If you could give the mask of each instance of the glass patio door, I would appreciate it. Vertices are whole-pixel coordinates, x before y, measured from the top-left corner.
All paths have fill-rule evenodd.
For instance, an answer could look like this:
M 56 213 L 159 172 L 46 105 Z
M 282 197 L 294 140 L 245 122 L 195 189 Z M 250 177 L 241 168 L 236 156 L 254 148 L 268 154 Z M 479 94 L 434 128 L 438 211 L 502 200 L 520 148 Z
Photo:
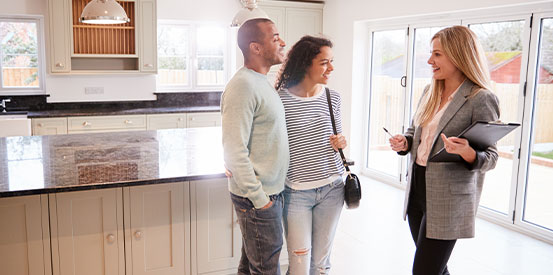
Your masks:
M 527 106 L 529 110 L 527 118 L 525 122 L 531 124 L 527 141 L 528 147 L 522 150 L 527 152 L 525 159 L 527 166 L 525 177 L 520 178 L 521 185 L 522 202 L 517 211 L 522 211 L 521 218 L 516 220 L 525 226 L 529 225 L 533 228 L 549 232 L 549 236 L 553 236 L 553 205 L 552 201 L 553 187 L 553 80 L 553 14 L 534 15 L 534 27 L 532 37 L 534 41 L 532 48 L 537 50 L 531 54 L 531 60 L 536 61 L 530 63 L 533 73 L 529 75 L 529 91 L 530 95 Z
M 391 150 L 388 142 L 389 136 L 384 132 L 383 127 L 393 134 L 402 133 L 404 126 L 405 102 L 407 37 L 407 27 L 400 29 L 385 30 L 372 32 L 371 41 L 372 50 L 370 84 L 368 143 L 366 162 L 368 170 L 372 173 L 399 181 L 401 170 L 401 159 L 396 152 Z
M 489 22 L 472 22 L 468 24 L 469 28 L 476 33 L 484 49 L 491 78 L 492 91 L 498 96 L 500 105 L 500 119 L 505 122 L 521 122 L 522 116 L 524 86 L 526 73 L 527 53 L 528 44 L 522 41 L 528 41 L 529 31 L 530 17 L 518 19 L 511 19 Z M 495 169 L 486 173 L 480 206 L 499 214 L 505 219 L 509 219 L 514 208 L 516 194 L 515 189 L 518 172 L 518 155 L 520 143 L 521 127 L 500 140 L 497 145 L 499 157 Z

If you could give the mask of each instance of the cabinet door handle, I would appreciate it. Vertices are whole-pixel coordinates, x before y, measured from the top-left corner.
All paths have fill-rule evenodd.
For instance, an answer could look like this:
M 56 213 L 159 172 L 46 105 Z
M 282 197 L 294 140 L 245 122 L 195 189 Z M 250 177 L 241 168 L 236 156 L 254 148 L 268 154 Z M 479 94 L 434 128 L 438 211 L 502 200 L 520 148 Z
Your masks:
M 127 124 L 132 124 L 133 123 L 132 120 L 125 120 L 124 123 Z
M 64 64 L 60 62 L 59 62 L 55 64 L 55 67 L 59 68 L 63 68 L 64 66 Z
M 106 239 L 109 245 L 110 244 L 111 244 L 115 242 L 115 236 L 112 234 L 108 234 L 106 238 Z
M 85 121 L 82 125 L 86 127 L 89 126 L 91 126 L 91 123 L 87 121 Z
M 152 68 L 153 66 L 153 64 L 144 64 L 144 67 L 147 68 Z
M 139 230 L 135 232 L 134 235 L 136 240 L 140 240 L 141 239 L 143 234 L 142 231 Z
M 42 123 L 38 123 L 37 127 L 38 125 L 38 127 L 42 127 L 45 125 Z

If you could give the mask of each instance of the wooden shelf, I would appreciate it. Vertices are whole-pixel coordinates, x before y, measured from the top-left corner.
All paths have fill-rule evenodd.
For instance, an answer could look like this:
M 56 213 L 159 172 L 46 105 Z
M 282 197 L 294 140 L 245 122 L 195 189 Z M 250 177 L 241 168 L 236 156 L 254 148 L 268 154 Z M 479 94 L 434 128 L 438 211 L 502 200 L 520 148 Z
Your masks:
M 72 0 L 73 44 L 73 55 L 90 54 L 95 55 L 99 54 L 120 55 L 136 55 L 135 20 L 135 2 L 127 1 L 118 1 L 130 18 L 130 22 L 123 24 L 105 25 L 80 23 L 79 18 L 84 8 L 90 0 Z

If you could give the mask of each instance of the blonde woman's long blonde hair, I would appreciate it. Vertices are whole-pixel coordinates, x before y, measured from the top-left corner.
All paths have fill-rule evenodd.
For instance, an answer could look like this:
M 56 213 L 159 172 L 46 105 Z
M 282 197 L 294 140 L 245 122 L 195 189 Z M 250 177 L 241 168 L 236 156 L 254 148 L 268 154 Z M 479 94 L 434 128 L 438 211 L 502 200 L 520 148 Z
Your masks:
M 439 39 L 445 54 L 455 66 L 458 69 L 463 73 L 463 75 L 477 85 L 480 89 L 473 89 L 470 96 L 473 96 L 482 89 L 490 90 L 490 77 L 484 51 L 474 32 L 464 26 L 453 26 L 441 30 L 434 35 L 431 40 Z M 415 115 L 415 125 L 427 125 L 432 118 L 434 113 L 440 104 L 442 93 L 445 87 L 444 80 L 439 80 L 433 79 L 429 89 L 421 99 L 419 106 Z

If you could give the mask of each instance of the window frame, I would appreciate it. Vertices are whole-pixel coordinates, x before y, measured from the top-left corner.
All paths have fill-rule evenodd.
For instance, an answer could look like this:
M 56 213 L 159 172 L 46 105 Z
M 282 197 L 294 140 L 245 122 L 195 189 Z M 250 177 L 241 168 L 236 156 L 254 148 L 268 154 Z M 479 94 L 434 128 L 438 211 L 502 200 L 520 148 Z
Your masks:
M 45 82 L 46 71 L 45 48 L 44 23 L 44 17 L 40 15 L 0 15 L 0 21 L 5 22 L 30 22 L 36 24 L 37 38 L 37 57 L 39 82 L 39 86 L 35 88 L 31 87 L 3 87 L 3 74 L 1 70 L 0 73 L 0 95 L 38 95 L 46 93 Z M 2 69 L 2 65 L 0 62 L 0 70 Z
M 544 19 L 553 18 L 553 8 L 548 11 L 542 11 L 533 13 L 532 18 L 532 27 L 530 37 L 528 65 L 526 97 L 524 101 L 524 112 L 522 122 L 523 127 L 522 138 L 520 149 L 520 162 L 521 162 L 517 179 L 516 200 L 515 210 L 517 214 L 514 220 L 514 224 L 519 227 L 521 232 L 530 232 L 542 239 L 544 239 L 550 243 L 553 243 L 553 230 L 532 223 L 524 219 L 524 215 L 526 204 L 526 193 L 527 189 L 530 169 L 530 162 L 531 154 L 534 143 L 534 136 L 536 103 L 537 97 L 536 92 L 537 86 L 538 88 L 540 43 L 542 37 L 540 37 L 542 27 L 541 20 Z
M 173 85 L 161 84 L 157 75 L 156 78 L 156 90 L 162 92 L 189 92 L 222 90 L 229 79 L 232 65 L 230 56 L 231 48 L 231 32 L 225 23 L 217 22 L 205 22 L 176 20 L 158 20 L 158 29 L 163 26 L 186 27 L 188 28 L 188 45 L 187 62 L 189 83 L 185 85 Z M 223 74 L 225 78 L 224 84 L 218 85 L 212 85 L 198 84 L 197 76 L 198 74 L 197 33 L 199 27 L 210 26 L 223 27 L 225 40 L 223 50 L 223 59 L 224 61 Z M 160 56 L 158 51 L 158 58 Z

